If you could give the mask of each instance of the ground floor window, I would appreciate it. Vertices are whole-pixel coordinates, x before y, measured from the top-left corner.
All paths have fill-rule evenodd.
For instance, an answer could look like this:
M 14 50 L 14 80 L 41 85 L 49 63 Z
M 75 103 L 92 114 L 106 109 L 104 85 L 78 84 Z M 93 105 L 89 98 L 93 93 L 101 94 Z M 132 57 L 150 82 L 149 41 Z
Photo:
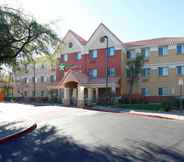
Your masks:
M 142 95 L 145 96 L 149 96 L 149 89 L 147 88 L 142 88 L 141 91 Z
M 165 87 L 161 87 L 163 88 L 158 88 L 158 95 L 161 96 L 168 96 L 169 94 L 169 89 Z

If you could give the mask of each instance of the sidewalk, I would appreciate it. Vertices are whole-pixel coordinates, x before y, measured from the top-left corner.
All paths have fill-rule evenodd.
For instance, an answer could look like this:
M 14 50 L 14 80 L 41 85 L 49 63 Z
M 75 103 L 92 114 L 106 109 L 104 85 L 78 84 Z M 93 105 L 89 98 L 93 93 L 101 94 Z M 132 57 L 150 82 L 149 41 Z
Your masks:
M 0 111 L 0 143 L 8 142 L 8 141 L 16 139 L 28 133 L 36 128 L 36 124 L 33 121 L 25 119 L 21 117 L 15 117 L 12 115 L 8 113 L 3 113 L 5 112 Z
M 161 113 L 147 112 L 136 110 L 137 111 L 132 110 L 119 108 L 114 108 L 101 106 L 97 106 L 94 108 L 87 108 L 90 109 L 100 111 L 106 112 L 121 113 L 127 113 L 131 115 L 135 115 L 144 116 L 150 117 L 161 118 L 165 119 L 178 120 L 184 120 L 184 113 L 180 114 L 182 113 L 171 112 L 165 113 Z

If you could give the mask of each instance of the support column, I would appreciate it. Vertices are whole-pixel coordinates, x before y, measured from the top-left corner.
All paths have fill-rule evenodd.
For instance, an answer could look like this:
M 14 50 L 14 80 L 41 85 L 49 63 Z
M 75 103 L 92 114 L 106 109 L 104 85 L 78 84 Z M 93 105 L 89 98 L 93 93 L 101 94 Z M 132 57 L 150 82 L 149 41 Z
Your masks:
M 84 103 L 84 87 L 82 86 L 78 86 L 78 97 L 77 106 L 80 107 L 84 107 L 85 106 Z
M 92 104 L 93 100 L 93 88 L 88 88 L 88 103 L 89 105 Z
M 114 86 L 112 86 L 111 89 L 113 95 L 116 95 L 116 87 Z
M 70 103 L 69 89 L 70 88 L 64 88 L 64 105 L 69 105 Z
M 76 104 L 77 100 L 77 88 L 74 88 L 73 91 L 73 95 L 74 103 L 76 106 L 77 102 Z

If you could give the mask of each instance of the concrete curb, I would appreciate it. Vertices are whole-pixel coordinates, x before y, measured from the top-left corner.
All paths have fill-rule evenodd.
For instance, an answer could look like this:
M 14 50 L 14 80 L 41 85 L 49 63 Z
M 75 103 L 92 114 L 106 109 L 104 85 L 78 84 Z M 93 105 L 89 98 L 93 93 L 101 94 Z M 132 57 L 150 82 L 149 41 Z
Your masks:
M 127 114 L 136 115 L 148 117 L 159 118 L 165 119 L 176 120 L 184 120 L 184 116 L 178 115 L 165 114 L 153 113 L 138 112 L 136 111 L 131 111 Z
M 86 110 L 84 109 L 88 110 L 92 110 L 97 111 L 105 112 L 118 113 L 124 113 L 120 111 L 108 110 L 104 109 L 92 108 L 91 108 L 86 107 L 82 109 Z
M 30 127 L 18 132 L 11 135 L 9 135 L 5 137 L 0 138 L 0 144 L 12 141 L 17 139 L 31 132 L 35 129 L 36 129 L 37 125 L 35 122 L 34 124 L 30 126 Z
M 132 110 L 128 112 L 124 111 L 117 111 L 102 109 L 95 108 L 91 108 L 85 107 L 84 109 L 97 111 L 106 112 L 117 113 L 121 113 L 125 114 L 124 113 L 132 115 L 142 116 L 149 117 L 164 119 L 175 120 L 184 120 L 184 116 L 179 115 L 165 114 L 154 113 L 140 112 L 134 111 Z

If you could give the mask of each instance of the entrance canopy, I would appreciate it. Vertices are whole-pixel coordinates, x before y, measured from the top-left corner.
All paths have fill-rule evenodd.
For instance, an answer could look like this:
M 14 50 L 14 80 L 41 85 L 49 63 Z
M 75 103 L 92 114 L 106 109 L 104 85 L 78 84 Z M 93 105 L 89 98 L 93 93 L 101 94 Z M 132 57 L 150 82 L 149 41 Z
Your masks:
M 67 87 L 68 84 L 76 83 L 78 85 L 86 87 L 95 88 L 102 88 L 106 86 L 106 79 L 104 78 L 97 78 L 93 79 L 89 78 L 86 74 L 83 73 L 79 70 L 75 71 L 77 70 L 70 70 L 68 71 L 67 71 L 64 77 L 57 85 L 57 89 L 61 89 L 65 87 Z M 120 78 L 118 77 L 110 77 L 108 81 L 108 87 L 119 87 L 119 82 Z

